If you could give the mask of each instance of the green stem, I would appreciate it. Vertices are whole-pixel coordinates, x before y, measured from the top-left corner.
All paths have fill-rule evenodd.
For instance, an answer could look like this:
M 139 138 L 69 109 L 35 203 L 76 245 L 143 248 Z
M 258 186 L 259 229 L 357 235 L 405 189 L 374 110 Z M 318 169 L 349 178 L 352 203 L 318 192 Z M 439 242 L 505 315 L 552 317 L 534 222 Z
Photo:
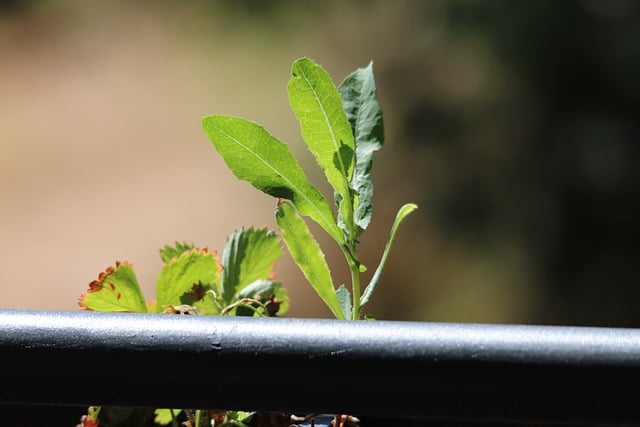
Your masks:
M 170 413 L 172 418 L 172 426 L 174 427 L 178 427 L 178 423 L 176 413 L 175 415 L 174 409 L 170 409 Z
M 361 297 L 360 292 L 360 274 L 359 267 L 356 262 L 350 261 L 351 278 L 352 282 L 353 304 L 353 309 L 352 320 L 359 320 L 360 318 Z
M 197 427 L 201 427 L 201 410 L 196 410 L 195 413 L 195 426 Z
M 351 320 L 359 320 L 360 316 L 361 301 L 360 288 L 360 265 L 355 255 L 357 242 L 353 241 L 352 242 L 348 242 L 349 246 L 345 245 L 341 246 L 341 248 L 345 257 L 350 270 L 351 277 L 352 307 L 352 311 Z
M 236 302 L 227 306 L 221 311 L 220 315 L 224 316 L 228 314 L 232 310 L 240 306 L 244 306 L 251 310 L 255 313 L 257 313 L 262 317 L 268 317 L 263 313 L 267 313 L 267 309 L 266 305 L 255 299 L 249 298 L 244 298 Z M 259 309 L 252 306 L 253 303 L 257 304 L 264 312 L 260 313 Z

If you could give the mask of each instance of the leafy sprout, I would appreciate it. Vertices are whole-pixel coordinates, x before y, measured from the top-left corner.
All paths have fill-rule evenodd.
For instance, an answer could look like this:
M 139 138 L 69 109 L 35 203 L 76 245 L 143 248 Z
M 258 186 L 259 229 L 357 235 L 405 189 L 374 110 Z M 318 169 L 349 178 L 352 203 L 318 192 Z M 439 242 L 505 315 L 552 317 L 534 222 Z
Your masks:
M 279 199 L 276 214 L 277 225 L 292 257 L 311 285 L 337 319 L 360 319 L 362 306 L 369 301 L 380 277 L 398 227 L 407 215 L 416 209 L 417 205 L 410 203 L 401 207 L 393 224 L 383 255 L 367 287 L 361 291 L 360 274 L 366 269 L 359 260 L 357 248 L 360 237 L 369 225 L 373 209 L 373 187 L 371 176 L 374 152 L 382 148 L 384 137 L 383 115 L 377 96 L 372 63 L 352 73 L 336 88 L 327 72 L 310 58 L 302 58 L 294 62 L 288 88 L 290 106 L 298 120 L 303 138 L 334 191 L 333 200 L 337 213 L 329 201 L 309 180 L 287 146 L 258 124 L 241 118 L 223 115 L 211 115 L 203 118 L 203 130 L 236 177 L 250 183 L 259 190 Z M 344 255 L 351 274 L 351 292 L 344 286 L 336 287 L 322 250 L 302 217 L 310 218 L 332 237 Z

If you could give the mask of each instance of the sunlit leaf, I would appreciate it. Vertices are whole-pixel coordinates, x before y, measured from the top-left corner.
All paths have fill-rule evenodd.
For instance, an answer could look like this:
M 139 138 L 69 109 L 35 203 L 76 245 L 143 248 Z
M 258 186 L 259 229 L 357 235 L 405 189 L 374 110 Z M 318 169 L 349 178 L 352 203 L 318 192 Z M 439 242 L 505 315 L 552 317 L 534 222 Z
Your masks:
M 167 425 L 171 424 L 175 420 L 176 420 L 178 416 L 182 411 L 181 409 L 156 409 L 154 412 L 155 417 L 154 418 L 154 422 L 161 425 Z
M 325 197 L 310 183 L 302 169 L 286 145 L 271 135 L 261 126 L 243 119 L 229 116 L 213 115 L 203 118 L 203 128 L 206 134 L 229 168 L 237 178 L 249 182 L 256 188 L 274 197 L 286 199 L 292 201 L 302 215 L 308 216 L 316 222 L 330 235 L 339 242 L 345 242 L 342 233 L 338 227 L 331 206 Z
M 175 306 L 194 302 L 188 299 L 189 293 L 199 286 L 203 287 L 205 291 L 209 288 L 216 288 L 219 284 L 221 268 L 215 252 L 211 253 L 204 249 L 192 249 L 172 259 L 164 265 L 157 279 L 157 311 L 163 311 L 165 306 Z
M 367 67 L 358 69 L 347 77 L 338 88 L 346 115 L 352 130 L 355 142 L 355 166 L 351 180 L 351 188 L 356 191 L 354 220 L 359 229 L 358 234 L 362 233 L 369 224 L 372 214 L 373 185 L 371 179 L 371 174 L 374 152 L 382 147 L 384 139 L 384 133 L 382 109 L 378 101 L 373 72 L 373 64 L 369 63 Z
M 278 316 L 282 316 L 288 312 L 290 305 L 290 299 L 288 295 L 288 291 L 285 287 L 281 286 L 274 289 L 274 303 L 278 304 L 277 311 L 274 313 Z
M 329 268 L 326 262 L 324 254 L 303 220 L 290 203 L 281 202 L 276 213 L 276 220 L 281 232 L 282 237 L 286 244 L 292 257 L 316 292 L 336 317 L 340 319 L 344 319 L 342 311 L 335 292 Z
M 89 284 L 89 289 L 81 295 L 78 302 L 81 308 L 88 310 L 111 312 L 146 312 L 147 310 L 143 294 L 131 264 L 125 261 L 123 262 L 116 262 L 116 267 L 109 267 L 103 272 L 99 274 L 98 278 Z
M 364 292 L 361 301 L 361 307 L 369 301 L 375 289 L 390 251 L 391 246 L 394 240 L 397 229 L 406 216 L 418 208 L 417 204 L 409 203 L 404 205 L 399 209 L 391 229 L 383 254 L 376 270 Z
M 258 229 L 252 228 L 246 229 L 242 228 L 234 232 L 228 239 L 222 257 L 222 297 L 226 304 L 231 303 L 235 295 L 248 285 L 259 279 L 274 278 L 273 266 L 275 262 L 282 254 L 279 238 L 275 233 L 265 228 Z
M 319 65 L 308 58 L 302 58 L 294 62 L 292 69 L 292 76 L 288 85 L 289 102 L 300 124 L 301 132 L 306 144 L 326 176 L 328 181 L 338 195 L 339 209 L 342 218 L 349 218 L 346 225 L 350 225 L 352 213 L 350 183 L 354 165 L 354 140 L 350 125 L 347 119 L 339 93 L 327 72 Z

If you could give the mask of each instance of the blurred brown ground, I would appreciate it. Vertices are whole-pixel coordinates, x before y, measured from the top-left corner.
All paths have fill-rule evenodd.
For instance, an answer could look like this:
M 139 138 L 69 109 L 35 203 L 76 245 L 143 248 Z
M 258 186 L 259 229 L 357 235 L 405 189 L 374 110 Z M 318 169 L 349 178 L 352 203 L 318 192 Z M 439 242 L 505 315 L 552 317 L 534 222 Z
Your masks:
M 288 106 L 286 87 L 292 61 L 301 56 L 311 56 L 340 78 L 369 61 L 370 51 L 348 61 L 331 54 L 333 41 L 322 38 L 321 28 L 297 28 L 293 37 L 288 34 L 288 17 L 275 18 L 273 26 L 257 20 L 228 22 L 224 10 L 209 10 L 202 4 L 179 8 L 160 2 L 152 6 L 126 2 L 41 2 L 3 17 L 0 28 L 0 142 L 0 208 L 2 244 L 0 278 L 2 308 L 77 309 L 76 300 L 93 278 L 108 265 L 123 259 L 133 262 L 147 296 L 153 297 L 156 276 L 161 265 L 158 251 L 163 245 L 182 240 L 222 251 L 227 235 L 240 226 L 274 226 L 275 201 L 234 178 L 201 131 L 200 117 L 216 113 L 238 115 L 260 123 L 287 142 L 314 168 L 302 146 L 294 117 Z M 328 315 L 288 258 L 284 257 L 277 267 L 278 277 L 290 289 L 292 304 L 290 315 L 319 316 Z

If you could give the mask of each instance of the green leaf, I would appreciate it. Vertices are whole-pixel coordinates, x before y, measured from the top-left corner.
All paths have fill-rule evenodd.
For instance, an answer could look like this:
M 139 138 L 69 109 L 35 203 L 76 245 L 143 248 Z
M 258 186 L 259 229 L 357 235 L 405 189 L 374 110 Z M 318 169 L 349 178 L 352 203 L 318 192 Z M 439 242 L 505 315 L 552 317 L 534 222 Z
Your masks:
M 272 295 L 277 288 L 281 286 L 281 283 L 268 279 L 258 279 L 244 288 L 238 295 L 238 299 L 248 298 L 259 299 L 263 296 L 268 296 Z
M 342 284 L 336 291 L 336 295 L 341 308 L 341 310 L 345 319 L 352 319 L 352 308 L 351 297 L 349 292 L 347 288 Z
M 287 292 L 285 288 L 283 288 L 281 283 L 268 279 L 259 279 L 242 289 L 237 296 L 237 300 L 241 300 L 245 298 L 249 298 L 264 302 L 268 302 L 270 300 L 277 305 L 276 315 L 281 315 L 285 314 L 289 306 L 289 300 Z M 243 311 L 245 315 L 253 315 L 253 311 L 248 309 L 240 310 L 244 307 L 238 307 L 236 314 L 239 312 Z
M 161 425 L 166 425 L 170 424 L 177 419 L 178 415 L 182 412 L 182 409 L 155 409 L 154 413 L 155 415 L 154 422 Z
M 227 417 L 229 418 L 233 415 L 234 419 L 238 420 L 244 423 L 249 423 L 254 415 L 255 415 L 255 412 L 239 411 L 229 411 Z
M 162 249 L 160 250 L 160 254 L 163 262 L 165 263 L 169 262 L 172 258 L 176 257 L 185 252 L 194 248 L 194 244 L 187 244 L 186 242 L 180 243 L 175 241 L 175 247 L 167 245 Z
M 278 207 L 276 214 L 276 220 L 281 232 L 282 237 L 286 244 L 292 257 L 316 292 L 338 319 L 345 319 L 335 292 L 329 268 L 326 262 L 324 254 L 309 230 L 306 223 L 291 204 L 282 201 Z
M 235 176 L 250 183 L 256 188 L 274 197 L 291 200 L 302 215 L 308 216 L 316 222 L 333 238 L 340 243 L 344 243 L 344 238 L 336 223 L 332 209 L 326 198 L 310 183 L 302 169 L 286 145 L 271 135 L 262 126 L 240 118 L 218 115 L 203 117 L 203 128 L 206 134 Z
M 417 204 L 409 203 L 402 206 L 399 210 L 393 223 L 387 243 L 386 243 L 384 251 L 378 266 L 364 292 L 361 301 L 361 307 L 369 301 L 374 291 L 382 272 L 382 270 L 389 254 L 391 246 L 395 237 L 396 232 L 401 222 L 412 212 L 418 208 Z
M 377 99 L 376 88 L 373 72 L 373 64 L 371 61 L 368 66 L 357 70 L 348 76 L 338 88 L 346 115 L 352 130 L 355 142 L 355 157 L 356 161 L 351 182 L 351 187 L 356 193 L 354 220 L 359 229 L 358 236 L 368 227 L 372 214 L 373 185 L 371 178 L 371 172 L 374 152 L 382 147 L 384 140 L 384 131 L 382 109 Z
M 115 312 L 147 312 L 143 294 L 131 264 L 126 262 L 116 262 L 116 267 L 108 267 L 104 272 L 99 274 L 98 279 L 91 282 L 88 291 L 81 295 L 78 303 L 83 309 L 96 311 Z
M 328 181 L 338 195 L 339 211 L 348 228 L 352 225 L 352 214 L 350 182 L 354 166 L 355 145 L 351 128 L 346 116 L 340 96 L 328 73 L 319 65 L 308 58 L 302 58 L 294 62 L 292 69 L 292 76 L 288 85 L 289 102 L 300 124 L 301 132 L 308 147 L 326 176 Z
M 242 228 L 234 232 L 227 240 L 222 259 L 223 270 L 222 277 L 222 296 L 225 303 L 230 304 L 238 292 L 256 280 L 269 278 L 274 275 L 273 270 L 274 263 L 282 254 L 279 239 L 275 233 L 264 228 L 258 229 L 250 228 L 246 230 Z
M 274 291 L 274 295 L 275 297 L 274 301 L 279 304 L 278 310 L 275 315 L 281 316 L 285 315 L 289 311 L 290 301 L 286 287 L 278 287 Z
M 204 249 L 192 249 L 170 260 L 162 269 L 157 279 L 157 311 L 162 312 L 167 305 L 175 306 L 183 304 L 183 297 L 197 288 L 206 286 L 205 289 L 209 287 L 216 287 L 220 279 L 220 272 L 221 268 L 219 264 L 215 253 L 211 253 Z

